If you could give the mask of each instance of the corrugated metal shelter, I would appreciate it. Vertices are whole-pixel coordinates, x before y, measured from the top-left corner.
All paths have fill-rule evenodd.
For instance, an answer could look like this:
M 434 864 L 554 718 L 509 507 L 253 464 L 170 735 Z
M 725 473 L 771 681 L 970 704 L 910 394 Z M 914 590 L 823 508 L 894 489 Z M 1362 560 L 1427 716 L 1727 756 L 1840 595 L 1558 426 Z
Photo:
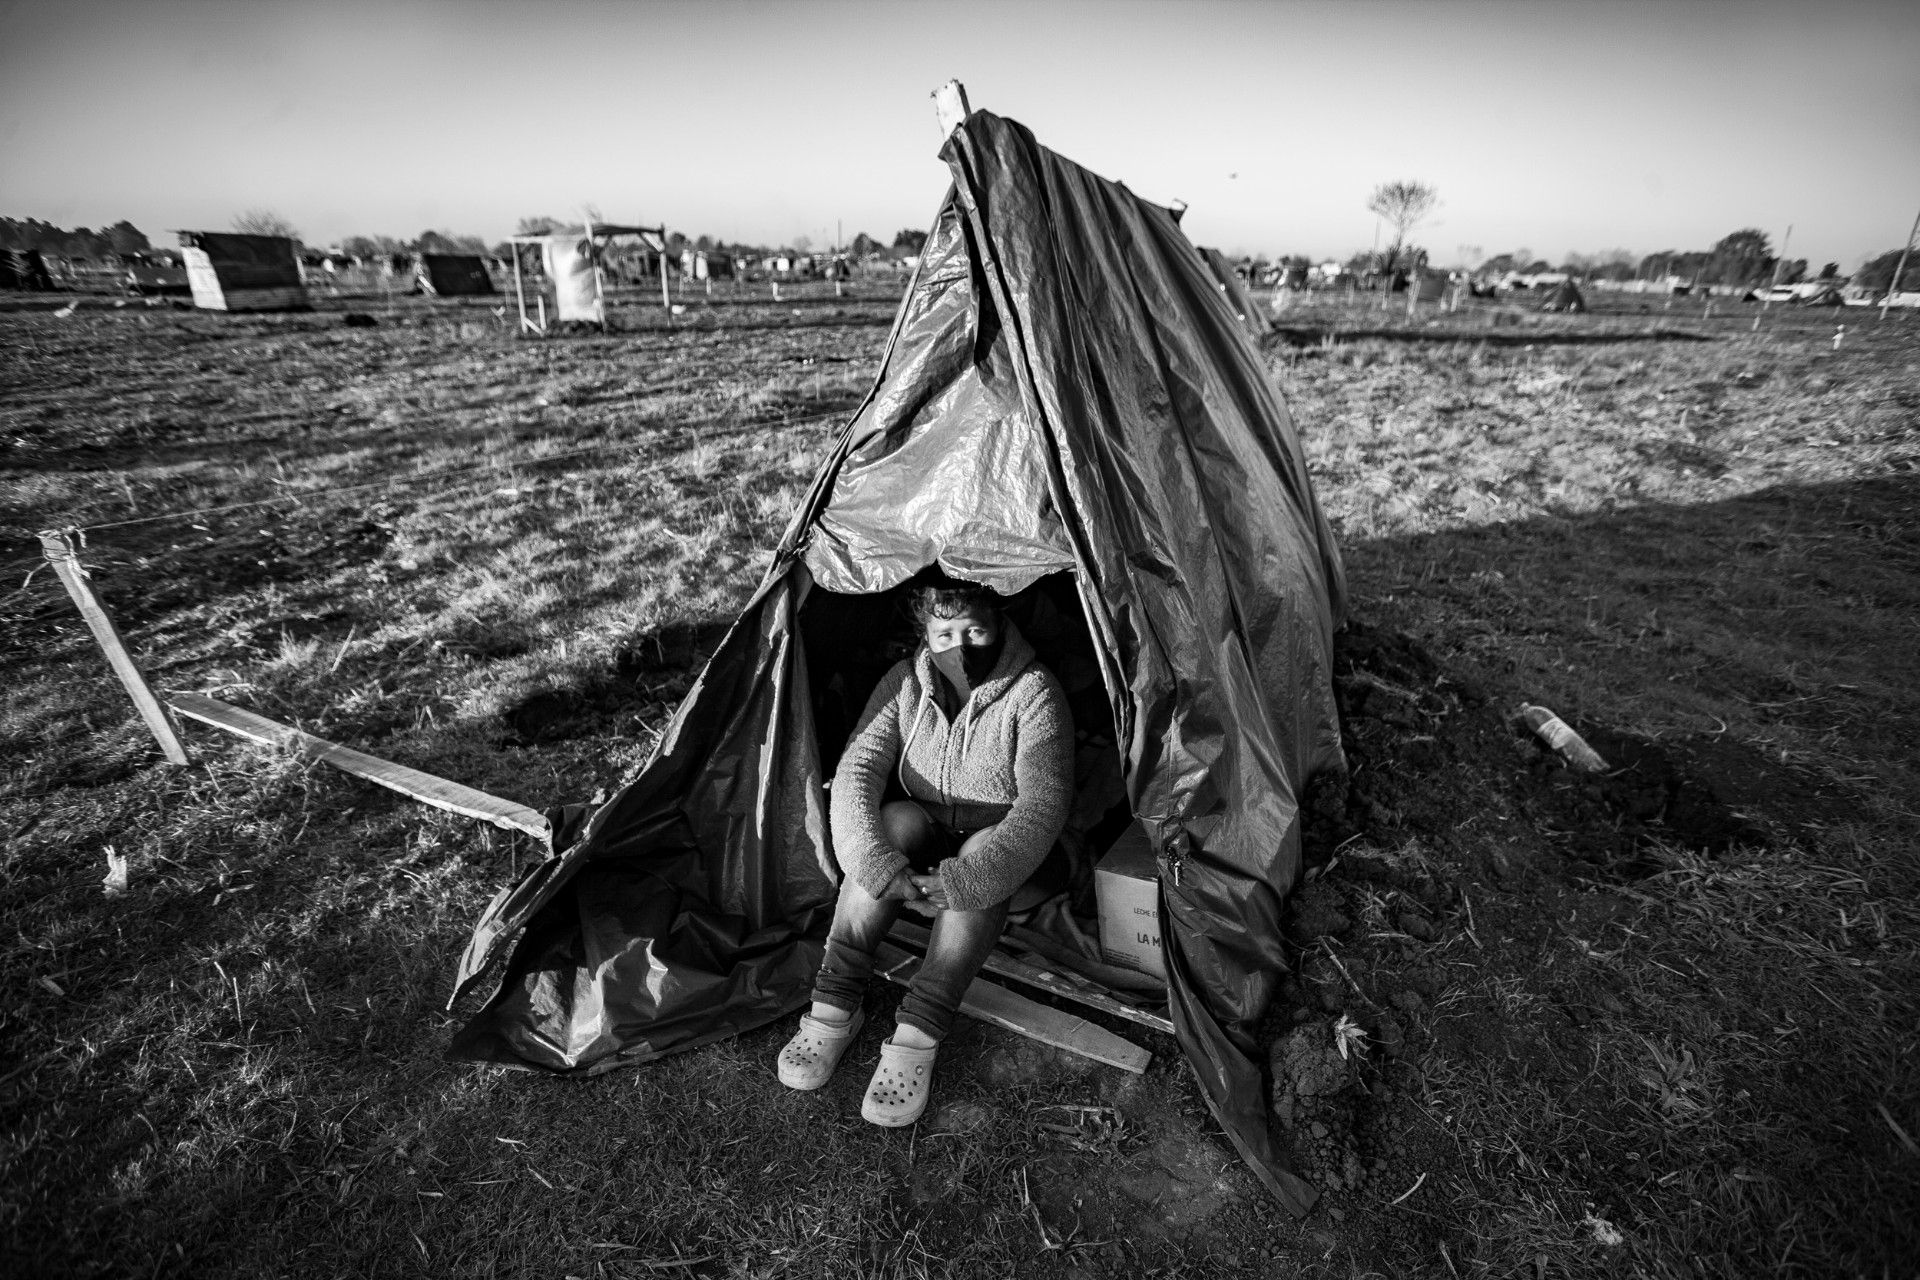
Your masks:
M 866 700 L 892 661 L 911 581 L 929 567 L 992 587 L 1064 685 L 1085 746 L 1111 761 L 1096 801 L 1109 818 L 1143 825 L 1157 858 L 1171 1018 L 1204 1097 L 1238 1151 L 1282 1204 L 1304 1213 L 1317 1192 L 1287 1169 L 1273 1141 L 1255 1034 L 1289 968 L 1280 920 L 1303 869 L 1302 834 L 1314 788 L 1346 770 L 1331 683 L 1333 629 L 1344 608 L 1344 577 L 1331 532 L 1311 489 L 1301 442 L 1253 341 L 1171 213 L 1043 148 L 1015 122 L 976 111 L 952 131 L 942 151 L 954 184 L 938 213 L 866 399 L 837 438 L 759 584 L 636 779 L 603 806 L 552 810 L 554 852 L 501 892 L 477 922 L 458 976 L 458 995 L 475 992 L 502 961 L 501 982 L 454 1039 L 450 1055 L 586 1076 L 749 1031 L 806 1005 L 837 893 L 824 786 Z
M 233 312 L 303 310 L 310 306 L 294 242 L 286 237 L 233 233 L 181 231 L 177 233 L 196 308 Z
M 431 296 L 486 296 L 497 293 L 481 256 L 469 254 L 423 254 L 419 255 L 416 273 L 416 290 Z

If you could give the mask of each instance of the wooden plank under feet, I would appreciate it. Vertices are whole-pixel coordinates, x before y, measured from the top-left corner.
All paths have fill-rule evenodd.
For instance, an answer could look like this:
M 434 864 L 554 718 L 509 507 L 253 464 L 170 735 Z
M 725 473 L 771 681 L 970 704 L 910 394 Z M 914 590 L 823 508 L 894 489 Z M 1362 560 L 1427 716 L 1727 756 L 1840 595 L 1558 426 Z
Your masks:
M 1137 1074 L 1144 1074 L 1153 1057 L 1150 1052 L 1077 1016 L 1044 1005 L 976 977 L 959 1006 L 962 1013 L 1052 1046 Z M 876 967 L 888 980 L 903 986 L 909 985 L 922 960 L 892 944 L 882 942 L 876 952 Z

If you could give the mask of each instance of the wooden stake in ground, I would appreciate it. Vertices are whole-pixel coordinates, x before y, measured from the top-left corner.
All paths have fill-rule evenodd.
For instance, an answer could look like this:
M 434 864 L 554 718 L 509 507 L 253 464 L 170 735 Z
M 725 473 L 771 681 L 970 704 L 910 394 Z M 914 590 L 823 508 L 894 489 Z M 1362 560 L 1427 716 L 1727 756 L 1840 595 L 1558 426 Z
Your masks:
M 73 531 L 43 530 L 39 535 L 46 558 L 75 603 L 114 670 L 170 763 L 181 766 L 191 763 L 167 715 L 149 687 L 110 616 L 93 593 L 88 574 L 80 562 Z

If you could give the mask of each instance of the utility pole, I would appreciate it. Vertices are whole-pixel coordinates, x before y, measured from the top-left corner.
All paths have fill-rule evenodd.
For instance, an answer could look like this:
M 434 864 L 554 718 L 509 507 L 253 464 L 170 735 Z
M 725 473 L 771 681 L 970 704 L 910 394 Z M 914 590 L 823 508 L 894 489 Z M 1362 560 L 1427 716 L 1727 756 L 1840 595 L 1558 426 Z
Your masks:
M 1915 221 L 1883 298 L 1880 319 L 1884 320 L 1890 307 L 1893 294 L 1899 288 L 1902 276 L 1913 246 L 1916 235 L 1920 235 L 1920 213 L 1917 213 Z

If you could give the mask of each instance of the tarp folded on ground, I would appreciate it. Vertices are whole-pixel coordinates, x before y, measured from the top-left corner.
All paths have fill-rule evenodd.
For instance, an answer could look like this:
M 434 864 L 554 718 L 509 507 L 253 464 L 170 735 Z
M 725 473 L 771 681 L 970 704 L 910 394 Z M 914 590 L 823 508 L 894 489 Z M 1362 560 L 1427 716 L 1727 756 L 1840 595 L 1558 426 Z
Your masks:
M 451 1055 L 581 1074 L 646 1060 L 763 1025 L 806 1004 L 836 892 L 824 789 L 852 719 L 894 655 L 882 645 L 907 580 L 930 565 L 1010 594 L 1022 620 L 1054 609 L 1053 654 L 1073 697 L 1079 660 L 1092 701 L 1075 705 L 1076 722 L 1110 735 L 1124 770 L 1124 811 L 1142 820 L 1158 856 L 1172 1019 L 1205 1098 L 1238 1150 L 1280 1201 L 1303 1213 L 1316 1193 L 1285 1168 L 1272 1143 L 1254 1033 L 1285 972 L 1281 910 L 1301 871 L 1302 800 L 1315 777 L 1344 770 L 1330 678 L 1331 638 L 1345 595 L 1338 555 L 1310 487 L 1298 438 L 1247 332 L 1170 213 L 1040 147 L 1021 125 L 979 111 L 952 134 L 942 152 L 953 177 L 866 400 L 842 433 L 779 544 L 771 569 L 679 708 L 639 778 L 596 811 L 554 810 L 556 850 L 488 906 L 460 966 L 456 1000 L 503 960 L 503 980 L 452 1042 Z

